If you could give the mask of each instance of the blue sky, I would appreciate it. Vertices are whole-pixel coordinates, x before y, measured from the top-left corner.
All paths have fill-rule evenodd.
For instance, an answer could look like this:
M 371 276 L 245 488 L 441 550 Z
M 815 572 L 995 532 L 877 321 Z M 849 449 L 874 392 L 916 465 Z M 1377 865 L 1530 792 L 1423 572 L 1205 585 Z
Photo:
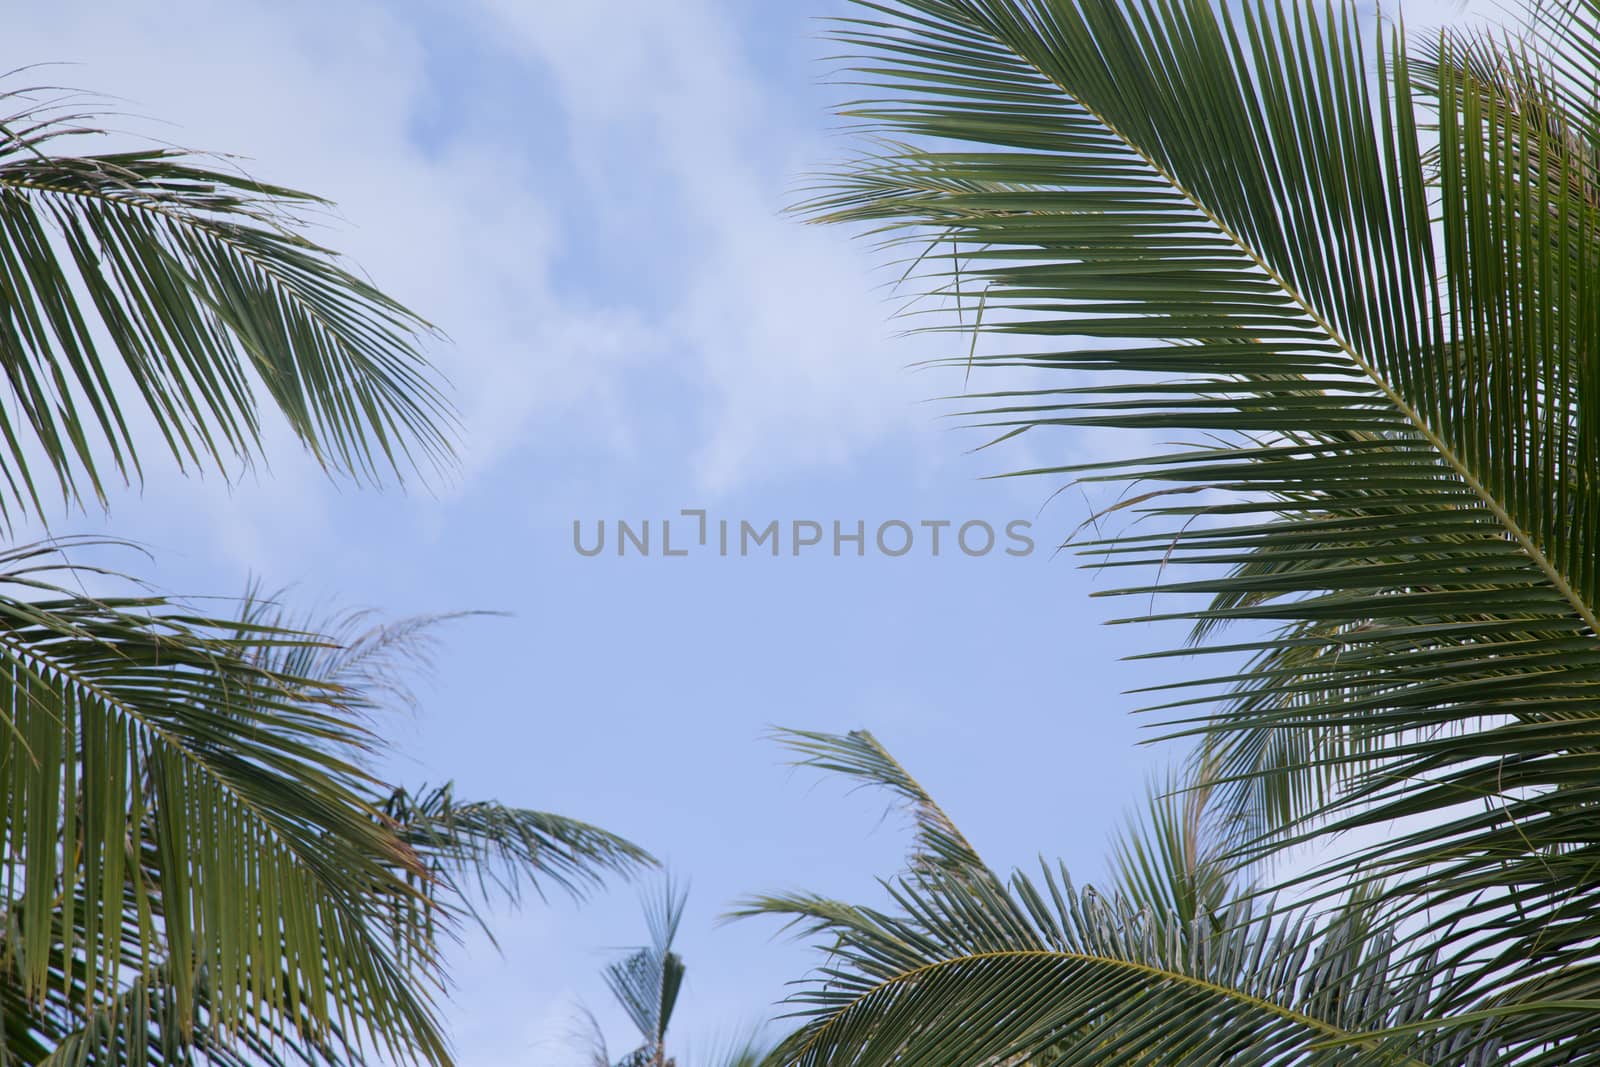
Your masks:
M 193 147 L 240 153 L 251 173 L 336 199 L 324 236 L 451 337 L 429 350 L 454 383 L 467 428 L 461 471 L 433 490 L 375 493 L 329 483 L 278 435 L 272 468 L 230 486 L 161 470 L 114 500 L 110 519 L 67 517 L 57 531 L 112 531 L 149 545 L 152 580 L 175 593 L 237 593 L 253 575 L 303 605 L 372 606 L 394 615 L 470 608 L 514 613 L 451 624 L 418 715 L 395 718 L 393 775 L 409 782 L 456 780 L 458 792 L 578 816 L 624 833 L 660 854 L 693 889 L 681 943 L 690 974 L 674 1031 L 689 1055 L 764 1017 L 813 958 L 765 924 L 717 922 L 742 894 L 785 887 L 867 897 L 903 854 L 904 834 L 878 800 L 785 768 L 766 728 L 872 729 L 932 790 L 997 866 L 1059 856 L 1092 880 L 1107 836 L 1162 756 L 1143 747 L 1126 690 L 1153 680 L 1149 667 L 1119 662 L 1174 635 L 1100 624 L 1117 606 L 1088 596 L 1106 583 L 1047 550 L 1086 518 L 1090 504 L 1046 481 L 980 481 L 986 473 L 1123 452 L 1140 442 L 1075 433 L 981 454 L 926 401 L 961 384 L 903 368 L 942 349 L 927 339 L 899 340 L 869 251 L 843 234 L 802 227 L 779 213 L 804 174 L 844 149 L 827 116 L 815 17 L 839 5 L 728 0 L 348 4 L 179 2 L 152 6 L 68 2 L 8 12 L 5 66 L 72 61 L 37 78 L 119 96 L 122 126 Z M 633 891 L 620 887 L 579 909 L 564 901 L 494 912 L 502 953 L 470 935 L 457 952 L 453 1033 L 464 1065 L 582 1063 L 568 1036 L 580 1003 L 596 1011 L 617 1050 L 630 1040 L 597 977 L 609 949 L 644 937 Z M 670 518 L 689 507 L 728 519 L 863 523 L 1030 519 L 1040 549 L 1029 556 L 835 557 L 824 547 L 799 558 L 582 558 L 572 548 L 572 523 Z

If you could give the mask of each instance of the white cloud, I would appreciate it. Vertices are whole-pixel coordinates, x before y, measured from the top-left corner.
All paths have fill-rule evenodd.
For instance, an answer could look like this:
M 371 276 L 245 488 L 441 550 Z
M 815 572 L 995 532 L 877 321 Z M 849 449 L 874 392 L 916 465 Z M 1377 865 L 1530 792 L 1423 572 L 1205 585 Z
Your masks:
M 10 62 L 61 60 L 78 65 L 50 71 L 52 80 L 114 94 L 126 102 L 120 126 L 190 146 L 247 153 L 241 165 L 260 177 L 326 194 L 340 206 L 325 236 L 389 290 L 439 324 L 455 342 L 431 350 L 456 387 L 467 430 L 462 492 L 523 445 L 579 447 L 638 461 L 641 418 L 661 418 L 653 390 L 664 376 L 683 389 L 672 406 L 682 469 L 672 475 L 713 491 L 847 459 L 889 429 L 925 417 L 913 404 L 923 391 L 900 374 L 910 350 L 882 348 L 884 309 L 869 292 L 864 257 L 839 234 L 808 232 L 780 215 L 792 132 L 763 129 L 763 91 L 722 14 L 707 4 L 660 5 L 631 0 L 575 5 L 510 5 L 487 0 L 475 45 L 512 65 L 513 91 L 526 94 L 527 130 L 492 131 L 471 112 L 493 92 L 433 53 L 425 17 L 442 13 L 370 3 L 273 5 L 184 0 L 155 9 L 105 3 L 24 6 L 7 14 Z M 158 463 L 145 490 L 147 511 L 183 509 L 250 567 L 270 566 L 271 551 L 323 538 L 331 491 L 287 439 L 273 442 L 271 477 L 199 490 Z M 606 277 L 573 277 L 562 263 L 595 241 L 612 243 L 658 270 L 643 279 L 648 297 Z M 440 133 L 419 139 L 418 130 L 448 90 L 453 108 Z M 600 219 L 603 232 L 585 231 L 578 210 Z M 124 520 L 139 509 L 114 501 Z
M 886 343 L 886 305 L 875 296 L 866 257 L 840 233 L 808 230 L 781 214 L 792 175 L 783 172 L 792 161 L 823 156 L 820 144 L 798 152 L 792 130 L 782 131 L 789 144 L 774 145 L 766 120 L 781 109 L 743 57 L 719 12 L 703 1 L 664 5 L 632 0 L 607 0 L 579 5 L 532 5 L 485 0 L 485 7 L 531 59 L 554 73 L 572 126 L 568 138 L 581 171 L 603 177 L 615 168 L 619 135 L 629 136 L 623 161 L 665 176 L 663 207 L 676 214 L 668 221 L 694 243 L 685 274 L 671 294 L 676 306 L 661 323 L 691 356 L 691 375 L 707 391 L 708 417 L 695 445 L 694 467 L 703 488 L 720 490 L 767 472 L 843 462 L 883 432 L 925 418 L 913 407 L 923 390 L 900 370 L 914 349 Z
M 930 411 L 915 404 L 942 383 L 905 374 L 903 365 L 928 349 L 887 340 L 886 311 L 863 253 L 838 232 L 806 229 L 779 214 L 795 174 L 832 151 L 816 137 L 796 137 L 787 103 L 760 74 L 726 7 L 713 1 L 590 0 L 576 5 L 487 0 L 461 7 L 182 1 L 153 8 L 93 2 L 17 5 L 7 13 L 8 62 L 74 61 L 50 77 L 123 96 L 129 111 L 166 122 L 124 121 L 184 144 L 249 153 L 249 170 L 333 197 L 342 211 L 328 237 L 395 293 L 441 325 L 456 343 L 432 350 L 456 385 L 467 428 L 464 489 L 527 443 L 570 444 L 639 461 L 662 380 L 676 383 L 674 474 L 708 492 L 849 460 L 889 433 L 930 424 Z M 329 491 L 293 447 L 274 447 L 272 477 L 225 494 L 158 477 L 147 492 L 159 502 L 198 498 L 239 558 L 259 566 L 275 521 L 301 542 L 320 528 Z M 509 83 L 482 86 L 436 43 L 429 18 L 461 19 L 477 50 L 509 66 Z M 573 277 L 570 254 L 599 243 L 644 263 L 642 278 Z M 1455 0 L 1406 0 L 1407 15 L 1423 23 L 1469 6 Z M 506 92 L 518 97 L 523 129 L 496 129 L 479 111 L 502 116 Z

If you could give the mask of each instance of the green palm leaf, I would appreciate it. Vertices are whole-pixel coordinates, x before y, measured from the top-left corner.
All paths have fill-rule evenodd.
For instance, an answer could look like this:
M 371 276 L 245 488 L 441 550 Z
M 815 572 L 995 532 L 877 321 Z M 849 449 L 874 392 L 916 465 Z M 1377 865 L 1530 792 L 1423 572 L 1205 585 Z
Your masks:
M 1352 8 L 1178 0 L 894 0 L 840 25 L 870 97 L 846 109 L 880 138 L 874 154 L 840 169 L 807 208 L 818 219 L 864 225 L 887 241 L 928 247 L 915 273 L 927 293 L 982 292 L 981 331 L 1015 338 L 1004 354 L 964 351 L 949 362 L 970 368 L 1101 371 L 1086 381 L 977 394 L 973 418 L 1005 437 L 1069 426 L 1112 426 L 1183 434 L 1207 442 L 1121 463 L 1054 465 L 1028 472 L 1139 484 L 1142 529 L 1083 546 L 1098 566 L 1161 571 L 1115 592 L 1193 598 L 1139 617 L 1193 619 L 1210 650 L 1248 659 L 1162 704 L 1177 733 L 1203 734 L 1226 815 L 1248 860 L 1324 833 L 1420 822 L 1353 857 L 1419 956 L 1438 950 L 1461 971 L 1441 1006 L 1462 1013 L 1496 1010 L 1511 1055 L 1571 1054 L 1600 991 L 1591 945 L 1600 932 L 1589 783 L 1600 685 L 1600 437 L 1595 434 L 1600 207 L 1591 196 L 1593 81 L 1572 77 L 1596 21 L 1592 4 L 1573 5 L 1526 54 L 1563 47 L 1567 63 L 1531 61 L 1489 78 L 1481 40 L 1445 37 L 1415 66 L 1400 36 L 1359 24 Z M 1227 623 L 1243 624 L 1229 645 L 1215 639 Z M 1348 874 L 1344 856 L 1315 873 Z
M 905 876 L 889 885 L 891 912 L 796 894 L 754 899 L 740 913 L 778 915 L 821 941 L 827 961 L 791 1002 L 803 1023 L 768 1059 L 768 1064 L 1202 1064 L 1489 1064 L 1499 1052 L 1481 1033 L 1449 1032 L 1427 1020 L 1449 978 L 1422 961 L 1395 954 L 1393 939 L 1371 923 L 1368 901 L 1358 895 L 1327 921 L 1317 922 L 1302 909 L 1255 908 L 1248 897 L 1221 902 L 1217 913 L 1188 918 L 1151 906 L 1144 891 L 1155 877 L 1177 886 L 1191 882 L 1194 865 L 1189 848 L 1158 852 L 1109 894 L 1074 886 L 1064 870 L 1044 866 L 1036 880 L 1017 872 L 1006 885 L 987 869 L 957 873 L 913 863 Z M 904 777 L 896 766 L 875 784 L 900 793 Z M 830 739 L 841 751 L 860 747 L 859 735 Z M 825 735 L 803 735 L 808 750 L 829 743 Z
M 46 999 L 60 958 L 75 960 L 71 977 L 91 1002 L 117 995 L 132 958 L 134 976 L 165 964 L 181 1030 L 188 1028 L 201 981 L 210 988 L 209 1011 L 227 1028 L 264 1012 L 302 1017 L 319 1033 L 337 1024 L 436 1060 L 445 1054 L 425 989 L 405 962 L 408 952 L 430 961 L 434 950 L 420 938 L 393 945 L 379 925 L 382 887 L 395 883 L 394 869 L 417 863 L 402 843 L 378 824 L 365 800 L 371 781 L 354 763 L 374 742 L 340 707 L 336 692 L 315 681 L 264 672 L 239 651 L 308 638 L 259 628 L 241 640 L 236 625 L 176 612 L 157 599 L 87 601 L 63 592 L 56 601 L 4 599 L 0 667 L 6 682 L 0 710 L 0 852 L 6 855 L 4 959 L 15 968 L 22 996 Z M 38 588 L 43 579 L 18 567 L 6 577 Z
M 618 1062 L 625 1067 L 662 1067 L 666 1064 L 665 1039 L 686 971 L 686 965 L 673 946 L 687 900 L 687 892 L 667 879 L 662 882 L 659 895 L 645 897 L 645 917 L 651 940 L 625 957 L 607 966 L 602 974 L 607 987 L 643 1038 L 643 1044 Z
M 993 877 L 971 844 L 924 788 L 869 732 L 862 730 L 843 735 L 787 729 L 774 731 L 773 738 L 797 756 L 796 765 L 845 776 L 866 786 L 886 788 L 907 808 L 915 831 L 908 869 L 921 873 L 943 872 L 955 877 Z
M 452 782 L 436 788 L 395 789 L 380 807 L 383 819 L 395 828 L 404 842 L 422 857 L 429 871 L 419 886 L 436 903 L 468 913 L 493 942 L 492 932 L 477 911 L 477 902 L 490 899 L 518 900 L 525 885 L 544 898 L 549 885 L 578 898 L 599 885 L 607 874 L 629 875 L 656 862 L 644 849 L 610 832 L 570 817 L 504 805 L 493 801 L 463 801 L 456 799 Z
M 1227 838 L 1218 834 L 1205 810 L 1215 794 L 1214 767 L 1203 766 L 1192 782 L 1176 774 L 1149 783 L 1145 808 L 1130 813 L 1119 833 L 1113 838 L 1111 860 L 1119 894 L 1160 923 L 1170 919 L 1184 925 L 1206 920 L 1217 926 L 1230 905 L 1244 890 L 1227 860 L 1224 846 Z
M 128 421 L 136 406 L 153 422 L 179 465 L 230 471 L 259 457 L 260 397 L 268 398 L 318 460 L 329 469 L 372 480 L 418 465 L 433 470 L 449 459 L 451 412 L 416 344 L 427 324 L 343 267 L 332 253 L 309 240 L 297 212 L 324 204 L 316 197 L 202 165 L 191 155 L 165 148 L 74 156 L 61 153 L 69 139 L 96 140 L 90 120 L 34 90 L 0 92 L 0 181 L 0 347 L 12 415 L 0 429 L 5 480 L 0 515 L 13 521 L 24 513 L 45 517 L 46 493 L 105 501 L 105 476 L 139 477 L 142 455 Z
M 577 897 L 596 887 L 607 874 L 628 875 L 657 862 L 639 846 L 600 828 L 569 817 L 486 801 L 460 800 L 449 782 L 437 787 L 394 788 L 370 801 L 381 819 L 428 868 L 418 887 L 435 902 L 467 911 L 493 940 L 474 905 L 491 898 L 518 900 L 525 885 L 543 898 L 550 887 Z M 437 630 L 447 622 L 488 613 L 472 612 L 420 615 L 385 621 L 370 610 L 353 610 L 331 616 L 286 611 L 279 597 L 266 597 L 252 586 L 240 603 L 241 634 L 257 629 L 318 634 L 321 640 L 253 647 L 250 654 L 253 664 L 278 675 L 311 678 L 338 691 L 342 706 L 375 724 L 398 709 L 416 709 L 420 703 L 412 681 L 431 670 L 439 648 Z
M 422 622 L 369 627 L 356 615 L 323 636 L 252 597 L 231 621 L 161 613 L 161 600 L 89 602 L 74 597 L 54 603 L 6 601 L 13 696 L 0 713 L 1 846 L 8 857 L 5 926 L 0 933 L 0 1003 L 20 1029 L 1 1028 L 0 1062 L 37 1063 L 361 1063 L 374 1052 L 404 1061 L 450 1062 L 434 999 L 443 986 L 441 938 L 484 892 L 546 883 L 579 892 L 606 873 L 634 871 L 650 857 L 623 839 L 575 821 L 490 803 L 457 802 L 448 788 L 413 795 L 389 789 L 361 767 L 380 745 L 363 721 L 398 694 L 405 655 L 428 632 Z M 5 573 L 7 584 L 49 589 L 33 552 Z

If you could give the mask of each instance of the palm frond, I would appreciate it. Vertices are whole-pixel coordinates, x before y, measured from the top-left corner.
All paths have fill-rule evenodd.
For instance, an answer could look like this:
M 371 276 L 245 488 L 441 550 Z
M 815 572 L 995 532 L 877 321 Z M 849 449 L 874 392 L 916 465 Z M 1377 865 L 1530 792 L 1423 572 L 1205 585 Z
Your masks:
M 773 738 L 800 757 L 795 765 L 843 775 L 867 787 L 885 788 L 907 806 L 915 829 L 909 867 L 917 871 L 941 870 L 954 874 L 964 872 L 991 876 L 977 852 L 925 790 L 889 753 L 870 732 L 859 730 L 842 735 L 787 729 L 774 731 Z
M 382 816 L 423 860 L 434 879 L 441 880 L 453 900 L 472 910 L 475 900 L 497 898 L 517 901 L 525 884 L 544 897 L 546 883 L 577 897 L 598 886 L 607 874 L 627 876 L 657 862 L 646 850 L 608 831 L 568 817 L 485 801 L 458 801 L 452 783 L 435 788 L 395 789 L 381 805 Z M 426 890 L 438 898 L 438 886 Z
M 1370 920 L 1369 900 L 1358 895 L 1322 922 L 1301 909 L 1257 908 L 1248 897 L 1226 901 L 1218 912 L 1185 920 L 1125 896 L 1075 888 L 1066 872 L 1044 864 L 1037 879 L 1017 872 L 1008 884 L 936 870 L 913 871 L 891 884 L 889 911 L 796 895 L 756 898 L 740 914 L 777 915 L 819 940 L 826 962 L 791 1001 L 802 1024 L 766 1061 L 771 1065 L 869 1064 L 970 1065 L 1209 1063 L 1248 1064 L 1486 1064 L 1500 1061 L 1491 1037 L 1461 1028 L 1444 1031 L 1431 1014 L 1449 977 L 1427 962 L 1396 953 L 1393 938 Z M 1152 853 L 1151 865 L 1170 864 L 1157 878 L 1181 883 L 1192 861 L 1179 850 Z
M 417 888 L 436 902 L 463 907 L 489 933 L 474 905 L 491 898 L 518 900 L 525 885 L 543 897 L 546 884 L 580 897 L 609 874 L 628 875 L 657 862 L 644 849 L 610 832 L 569 817 L 487 801 L 458 800 L 452 782 L 436 787 L 396 787 L 372 802 L 382 818 L 420 858 L 428 873 Z M 243 632 L 256 628 L 319 634 L 321 640 L 252 648 L 250 657 L 257 666 L 283 676 L 309 678 L 337 693 L 342 707 L 371 721 L 420 705 L 414 681 L 431 669 L 439 649 L 437 630 L 446 623 L 494 613 L 465 611 L 384 619 L 370 609 L 325 613 L 289 611 L 282 594 L 267 596 L 253 585 L 239 602 L 238 621 Z
M 651 942 L 605 968 L 602 975 L 607 986 L 643 1038 L 643 1044 L 630 1059 L 644 1065 L 661 1063 L 666 1035 L 686 971 L 684 960 L 672 949 L 687 900 L 687 891 L 666 877 L 662 882 L 658 895 L 644 897 L 644 909 Z M 622 1063 L 631 1062 L 626 1056 Z
M 687 891 L 667 875 L 654 890 L 641 896 L 650 942 L 607 965 L 601 973 L 607 987 L 638 1033 L 642 1043 L 613 1062 L 610 1057 L 604 1034 L 593 1014 L 584 1009 L 589 1033 L 585 1042 L 590 1060 L 599 1067 L 674 1067 L 677 1061 L 666 1054 L 666 1036 L 683 984 L 687 966 L 673 947 L 687 901 Z
M 1214 793 L 1213 766 L 1202 762 L 1191 779 L 1176 773 L 1148 783 L 1146 805 L 1129 813 L 1111 845 L 1113 893 L 1149 913 L 1157 924 L 1171 919 L 1185 926 L 1203 920 L 1219 923 L 1230 902 L 1244 891 L 1225 856 L 1226 835 L 1217 833 L 1213 820 L 1206 818 L 1206 806 Z
M 437 979 L 436 949 L 415 930 L 396 942 L 382 912 L 388 898 L 408 891 L 396 872 L 417 866 L 415 854 L 376 820 L 367 799 L 373 783 L 353 762 L 375 740 L 341 711 L 336 695 L 314 680 L 273 674 L 250 663 L 246 650 L 312 638 L 258 627 L 242 638 L 236 623 L 197 616 L 154 598 L 89 600 L 60 589 L 56 600 L 0 598 L 0 853 L 5 854 L 3 958 L 24 997 L 36 1002 L 69 988 L 82 989 L 81 1008 L 110 1002 L 131 981 L 162 966 L 178 1029 L 167 1037 L 185 1044 L 195 1024 L 202 987 L 209 1024 L 224 1034 L 266 1014 L 294 1020 L 313 1041 L 340 1030 L 358 1041 L 376 1041 L 392 1054 L 442 1062 L 446 1054 L 431 1002 Z M 31 557 L 31 574 L 6 576 L 38 590 L 46 585 Z
M 1460 968 L 1449 1010 L 1498 1012 L 1507 1050 L 1531 1058 L 1582 1040 L 1584 1006 L 1600 1002 L 1594 837 L 1587 796 L 1600 691 L 1600 434 L 1595 434 L 1600 209 L 1579 191 L 1594 175 L 1570 131 L 1593 128 L 1572 102 L 1596 96 L 1581 61 L 1521 62 L 1513 79 L 1486 77 L 1478 42 L 1448 35 L 1416 66 L 1400 31 L 1359 23 L 1354 7 L 1168 0 L 886 0 L 839 24 L 867 97 L 845 108 L 877 138 L 871 154 L 838 170 L 805 210 L 929 249 L 916 276 L 926 293 L 984 292 L 983 323 L 934 326 L 1010 336 L 1013 350 L 992 356 L 964 345 L 951 366 L 1098 372 L 1061 386 L 974 393 L 970 416 L 1002 438 L 1088 425 L 1190 434 L 1206 443 L 1116 463 L 1047 465 L 1024 473 L 1141 484 L 1133 513 L 1146 527 L 1082 546 L 1093 565 L 1160 572 L 1111 593 L 1169 597 L 1137 617 L 1196 621 L 1210 650 L 1248 659 L 1161 704 L 1175 735 L 1200 734 L 1221 767 L 1219 814 L 1261 816 L 1239 859 L 1256 860 L 1325 832 L 1423 824 L 1319 868 L 1381 885 L 1394 929 Z M 1596 24 L 1587 2 L 1566 21 Z
M 376 1053 L 391 1061 L 449 1063 L 434 998 L 444 985 L 439 937 L 489 893 L 555 885 L 579 894 L 607 873 L 628 873 L 651 861 L 637 846 L 584 823 L 491 803 L 458 801 L 449 787 L 413 794 L 389 788 L 362 768 L 380 745 L 367 723 L 388 700 L 409 698 L 401 668 L 428 628 L 409 620 L 388 628 L 348 615 L 331 637 L 258 598 L 246 597 L 234 618 L 212 619 L 177 612 L 160 598 L 88 600 L 51 585 L 51 571 L 65 566 L 45 545 L 11 553 L 0 576 L 0 662 L 9 662 L 0 710 L 0 849 L 7 855 L 0 969 L 18 1001 L 20 1032 L 1 1027 L 0 1062 L 147 1063 L 360 1064 Z
M 94 144 L 98 133 L 88 117 L 46 91 L 11 88 L 0 93 L 0 326 L 9 413 L 2 428 L 0 518 L 49 517 L 49 495 L 105 502 L 107 476 L 140 477 L 142 448 L 129 425 L 136 408 L 155 424 L 170 454 L 183 467 L 232 471 L 259 458 L 262 399 L 278 409 L 310 452 L 329 470 L 372 481 L 414 469 L 437 470 L 450 459 L 454 416 L 417 344 L 428 324 L 351 272 L 328 250 L 309 240 L 300 214 L 324 203 L 314 196 L 260 182 L 166 147 L 75 155 L 62 152 L 70 140 Z
M 774 1051 L 771 1044 L 763 1035 L 763 1028 L 758 1027 L 715 1048 L 709 1055 L 694 1059 L 695 1067 L 762 1067 Z

